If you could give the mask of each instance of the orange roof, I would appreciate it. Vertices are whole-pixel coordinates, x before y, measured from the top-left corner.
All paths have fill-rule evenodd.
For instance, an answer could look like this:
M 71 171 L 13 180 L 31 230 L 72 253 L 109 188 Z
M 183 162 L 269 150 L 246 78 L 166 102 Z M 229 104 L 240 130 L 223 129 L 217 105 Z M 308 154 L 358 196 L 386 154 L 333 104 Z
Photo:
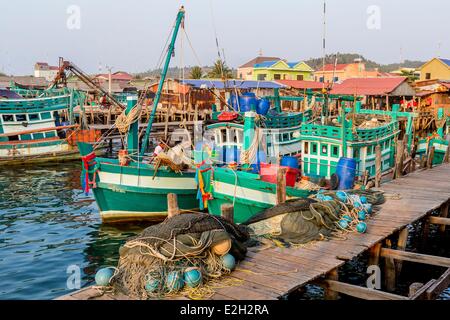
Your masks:
M 331 91 L 331 94 L 344 95 L 384 95 L 388 94 L 392 92 L 408 79 L 405 77 L 387 77 L 383 78 L 356 78 L 348 79 L 344 81 L 340 84 L 336 84 Z
M 331 71 L 342 71 L 350 64 L 337 64 L 335 70 L 335 65 L 333 64 L 327 64 L 323 67 L 325 68 L 319 68 L 321 69 L 316 72 L 321 72 L 326 71 L 324 72 Z

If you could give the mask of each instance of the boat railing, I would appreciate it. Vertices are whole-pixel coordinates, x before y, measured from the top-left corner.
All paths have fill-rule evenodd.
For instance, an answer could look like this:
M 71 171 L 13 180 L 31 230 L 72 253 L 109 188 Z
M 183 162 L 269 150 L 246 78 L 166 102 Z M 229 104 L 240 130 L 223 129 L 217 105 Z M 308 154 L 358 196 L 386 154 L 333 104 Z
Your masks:
M 370 141 L 378 139 L 389 135 L 393 133 L 397 130 L 398 126 L 398 122 L 391 122 L 391 123 L 381 126 L 374 128 L 357 128 L 354 130 L 351 128 L 347 128 L 345 134 L 346 140 L 351 141 Z M 312 136 L 328 138 L 334 139 L 338 139 L 342 138 L 342 129 L 341 127 L 318 124 L 314 123 L 310 123 L 301 125 L 301 136 Z
M 14 99 L 0 100 L 0 112 L 26 112 L 31 110 L 36 111 L 44 111 L 47 109 L 59 109 L 68 108 L 70 104 L 70 95 L 62 95 L 64 96 L 53 97 L 49 97 L 30 99 Z

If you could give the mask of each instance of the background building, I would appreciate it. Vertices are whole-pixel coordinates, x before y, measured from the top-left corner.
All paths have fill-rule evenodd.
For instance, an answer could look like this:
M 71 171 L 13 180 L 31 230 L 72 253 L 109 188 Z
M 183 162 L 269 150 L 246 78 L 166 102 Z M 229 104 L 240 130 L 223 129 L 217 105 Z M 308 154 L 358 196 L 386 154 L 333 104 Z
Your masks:
M 37 62 L 35 65 L 34 72 L 34 76 L 37 78 L 41 77 L 46 79 L 46 80 L 50 82 L 54 80 L 58 72 L 59 68 L 60 67 L 55 66 L 51 66 L 47 63 L 43 62 Z
M 426 63 L 420 68 L 421 74 L 420 79 L 421 81 L 426 80 L 450 80 L 450 59 L 433 58 L 433 59 Z
M 303 62 L 288 62 L 284 60 L 273 60 L 255 64 L 253 72 L 253 80 L 263 81 L 284 80 L 312 80 L 313 75 L 314 71 L 310 66 Z
M 280 58 L 274 57 L 269 57 L 259 56 L 255 58 L 254 58 L 238 68 L 237 73 L 237 77 L 238 79 L 247 80 L 253 80 L 253 74 L 254 66 L 261 63 L 265 62 L 270 61 L 280 60 Z
M 324 68 L 321 68 L 314 73 L 314 80 L 320 82 L 337 83 L 353 78 L 372 78 L 379 77 L 382 75 L 377 69 L 371 70 L 366 70 L 365 64 L 361 62 L 354 62 L 356 63 L 344 64 L 326 64 Z

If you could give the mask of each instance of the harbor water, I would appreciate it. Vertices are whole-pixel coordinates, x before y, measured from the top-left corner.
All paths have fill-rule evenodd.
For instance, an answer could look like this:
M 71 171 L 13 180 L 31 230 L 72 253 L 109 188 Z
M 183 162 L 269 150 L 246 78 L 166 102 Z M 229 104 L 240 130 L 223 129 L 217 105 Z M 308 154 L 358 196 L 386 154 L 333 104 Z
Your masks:
M 146 225 L 129 224 L 125 225 L 102 225 L 96 204 L 92 196 L 86 196 L 80 188 L 80 164 L 76 162 L 64 164 L 0 169 L 0 300 L 9 299 L 52 299 L 69 293 L 74 290 L 72 281 L 79 271 L 80 287 L 93 284 L 95 271 L 104 266 L 116 266 L 118 259 L 118 250 L 128 237 L 139 233 Z M 405 264 L 399 288 L 405 293 L 409 284 L 418 280 L 428 281 L 429 275 L 439 277 L 443 270 L 423 265 Z M 364 285 L 367 275 L 357 260 L 349 264 L 342 270 L 341 280 L 360 285 Z M 306 292 L 294 298 L 305 299 L 323 299 L 323 290 L 308 285 Z M 450 300 L 450 290 L 446 290 L 439 299 Z M 433 252 L 442 256 L 449 256 L 448 245 L 443 252 Z M 435 248 L 442 248 L 435 239 Z M 413 231 L 412 242 L 416 241 Z

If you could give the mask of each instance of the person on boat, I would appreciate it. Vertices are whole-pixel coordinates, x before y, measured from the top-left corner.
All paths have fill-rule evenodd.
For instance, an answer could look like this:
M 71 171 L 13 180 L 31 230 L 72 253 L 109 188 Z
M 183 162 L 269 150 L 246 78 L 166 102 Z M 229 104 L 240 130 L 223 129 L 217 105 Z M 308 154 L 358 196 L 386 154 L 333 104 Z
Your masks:
M 162 142 L 160 142 L 156 147 L 152 155 L 151 155 L 149 160 L 148 163 L 152 163 L 155 159 L 160 153 L 164 152 L 165 148 L 165 144 Z

